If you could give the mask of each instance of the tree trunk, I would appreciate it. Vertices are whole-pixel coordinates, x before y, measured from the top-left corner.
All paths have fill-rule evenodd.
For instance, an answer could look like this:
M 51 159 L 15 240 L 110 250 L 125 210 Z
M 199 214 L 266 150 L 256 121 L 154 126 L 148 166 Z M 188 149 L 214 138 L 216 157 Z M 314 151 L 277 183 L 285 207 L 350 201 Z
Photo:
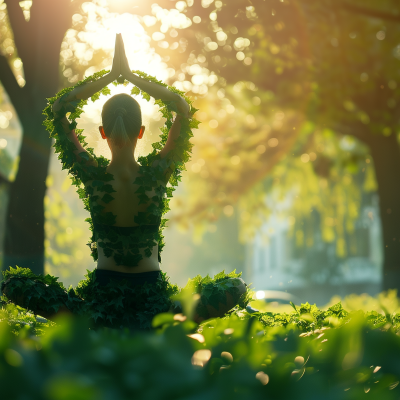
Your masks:
M 47 55 L 47 64 L 52 64 L 53 70 L 38 74 L 34 84 L 28 84 L 24 87 L 26 99 L 23 112 L 18 113 L 23 132 L 18 170 L 15 181 L 10 186 L 8 208 L 6 216 L 6 228 L 4 248 L 3 269 L 17 266 L 31 269 L 35 274 L 44 274 L 44 241 L 45 237 L 44 226 L 44 198 L 46 191 L 46 186 L 45 182 L 47 177 L 51 145 L 51 140 L 43 124 L 44 117 L 42 111 L 47 103 L 46 98 L 54 96 L 58 88 L 59 80 L 58 66 L 59 48 L 54 46 L 51 53 Z
M 381 219 L 383 236 L 384 258 L 383 269 L 383 290 L 393 289 L 397 289 L 400 295 L 400 148 L 395 134 L 388 137 L 377 135 L 371 138 L 370 149 L 374 161 L 376 177 L 378 184 L 379 202 Z
M 51 142 L 40 120 L 32 120 L 29 130 L 42 139 L 39 143 L 32 143 L 25 133 L 21 146 L 19 168 L 15 181 L 10 186 L 8 208 L 6 218 L 6 227 L 3 264 L 3 269 L 16 266 L 29 268 L 36 274 L 44 274 L 44 198 L 46 190 L 45 182 L 47 175 L 50 154 Z
M 31 8 L 29 23 L 25 20 L 18 0 L 5 0 L 8 15 L 18 53 L 23 63 L 26 85 L 20 88 L 16 80 L 5 56 L 0 55 L 0 79 L 19 117 L 23 130 L 23 135 L 18 172 L 15 180 L 10 186 L 8 207 L 6 217 L 6 228 L 4 248 L 3 269 L 16 265 L 29 268 L 36 274 L 44 274 L 44 198 L 46 190 L 46 180 L 50 155 L 51 141 L 42 123 L 44 118 L 42 112 L 47 103 L 46 99 L 55 95 L 59 85 L 59 60 L 61 44 L 66 31 L 70 25 L 74 10 L 80 5 L 79 1 L 61 0 L 54 1 L 40 0 L 34 1 Z

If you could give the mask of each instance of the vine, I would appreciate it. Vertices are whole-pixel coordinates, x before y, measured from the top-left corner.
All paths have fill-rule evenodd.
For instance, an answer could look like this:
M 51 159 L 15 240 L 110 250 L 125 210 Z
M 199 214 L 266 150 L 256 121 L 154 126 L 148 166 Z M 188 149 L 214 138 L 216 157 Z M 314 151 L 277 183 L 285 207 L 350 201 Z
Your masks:
M 57 115 L 53 111 L 52 106 L 56 100 L 61 98 L 79 86 L 96 81 L 110 71 L 103 70 L 90 76 L 71 87 L 63 89 L 50 99 L 43 113 L 46 117 L 44 123 L 51 137 L 55 139 L 54 147 L 64 169 L 68 169 L 72 182 L 77 188 L 77 192 L 84 204 L 84 208 L 90 212 L 91 217 L 85 220 L 89 223 L 92 235 L 88 244 L 95 262 L 98 258 L 97 240 L 107 258 L 113 256 L 117 265 L 134 266 L 143 258 L 138 249 L 144 247 L 146 257 L 150 257 L 155 240 L 158 244 L 158 257 L 161 262 L 160 254 L 165 244 L 162 232 L 168 220 L 162 217 L 169 209 L 169 202 L 178 183 L 181 179 L 181 172 L 186 170 L 185 163 L 190 160 L 192 145 L 190 139 L 193 135 L 192 130 L 198 127 L 199 122 L 192 115 L 197 111 L 192 105 L 191 100 L 182 92 L 141 71 L 131 71 L 143 79 L 165 87 L 184 98 L 190 108 L 189 118 L 185 117 L 178 112 L 175 102 L 156 100 L 155 104 L 159 106 L 162 115 L 167 121 L 161 129 L 160 140 L 152 144 L 153 151 L 146 156 L 137 157 L 141 174 L 133 183 L 139 185 L 138 196 L 141 204 L 149 203 L 150 199 L 146 192 L 154 190 L 156 195 L 151 198 L 152 202 L 145 212 L 139 212 L 134 221 L 139 225 L 154 224 L 157 219 L 161 221 L 157 232 L 147 232 L 143 230 L 139 233 L 132 233 L 127 237 L 108 230 L 103 227 L 115 224 L 116 216 L 109 212 L 104 212 L 104 205 L 113 200 L 112 194 L 114 190 L 109 182 L 113 180 L 113 176 L 106 171 L 110 161 L 102 156 L 96 156 L 85 140 L 82 129 L 77 129 L 76 119 L 80 117 L 88 100 L 77 100 L 67 103 L 61 111 L 62 115 L 66 115 L 70 123 L 69 128 L 75 130 L 78 139 L 87 152 L 79 153 L 79 160 L 75 153 L 76 147 L 68 138 Z M 157 156 L 166 143 L 173 120 L 173 111 L 182 116 L 180 136 L 175 140 L 175 147 L 163 159 Z M 145 100 L 150 101 L 150 95 L 133 85 L 131 95 L 141 95 Z M 111 90 L 106 86 L 91 97 L 92 102 L 98 100 L 101 94 L 110 96 Z M 169 187 L 160 184 L 166 170 L 172 171 L 168 181 Z M 128 82 L 119 78 L 112 83 L 116 86 L 122 84 L 127 87 Z M 124 251 L 129 243 L 135 243 L 135 246 Z M 97 166 L 92 165 L 89 160 L 94 160 Z

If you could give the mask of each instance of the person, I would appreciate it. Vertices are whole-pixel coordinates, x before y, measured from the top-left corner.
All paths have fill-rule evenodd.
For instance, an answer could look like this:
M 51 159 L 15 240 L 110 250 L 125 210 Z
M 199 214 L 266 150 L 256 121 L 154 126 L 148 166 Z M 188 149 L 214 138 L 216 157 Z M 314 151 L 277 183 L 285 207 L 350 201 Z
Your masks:
M 97 171 L 85 182 L 86 191 L 89 195 L 94 237 L 91 245 L 92 253 L 97 261 L 96 277 L 101 280 L 123 273 L 136 274 L 135 279 L 142 279 L 145 275 L 152 283 L 159 276 L 160 268 L 159 264 L 161 241 L 159 230 L 161 222 L 162 207 L 167 183 L 172 172 L 170 168 L 161 171 L 157 178 L 157 185 L 150 187 L 148 174 L 135 159 L 135 152 L 138 140 L 144 138 L 145 128 L 142 124 L 140 105 L 128 94 L 119 94 L 110 98 L 104 105 L 102 112 L 103 125 L 98 128 L 102 138 L 106 140 L 111 152 L 111 161 L 105 171 L 107 186 L 98 184 L 99 178 L 95 176 Z M 97 162 L 90 156 L 78 140 L 74 129 L 69 129 L 69 122 L 65 115 L 73 101 L 90 98 L 102 88 L 121 76 L 149 94 L 157 100 L 176 102 L 178 112 L 169 133 L 167 142 L 152 165 L 153 173 L 155 167 L 172 152 L 176 153 L 175 140 L 180 135 L 181 121 L 182 117 L 189 118 L 189 105 L 180 95 L 171 92 L 163 86 L 144 80 L 130 71 L 125 53 L 121 35 L 119 34 L 116 41 L 115 55 L 110 73 L 97 80 L 78 87 L 53 103 L 53 111 L 59 117 L 67 137 L 75 146 L 74 153 L 81 164 L 85 159 L 84 166 L 94 166 L 98 168 Z M 149 190 L 141 190 L 145 181 Z M 130 239 L 124 241 L 125 236 Z M 107 195 L 105 200 L 103 194 Z
M 25 296 L 16 288 L 14 294 L 7 286 L 12 280 L 10 276 L 2 285 L 3 292 L 17 304 L 34 308 L 37 313 L 49 318 L 61 312 L 69 312 L 90 314 L 96 326 L 122 327 L 126 326 L 132 329 L 150 329 L 152 316 L 175 308 L 170 298 L 178 292 L 178 287 L 170 283 L 160 267 L 162 249 L 164 245 L 162 231 L 167 221 L 161 217 L 166 211 L 168 204 L 165 198 L 173 196 L 167 185 L 179 166 L 184 163 L 190 146 L 189 137 L 183 138 L 180 131 L 187 131 L 188 124 L 194 110 L 182 96 L 157 83 L 142 78 L 130 71 L 121 34 L 117 34 L 113 64 L 110 72 L 98 79 L 84 83 L 65 93 L 52 103 L 56 147 L 61 153 L 61 160 L 78 184 L 82 184 L 78 191 L 91 215 L 89 221 L 92 234 L 89 245 L 97 267 L 75 290 L 66 291 L 62 284 L 53 279 L 50 285 L 28 271 L 20 279 L 25 279 L 24 284 L 18 287 L 26 287 L 27 279 L 34 279 L 40 290 L 35 295 Z M 99 128 L 100 135 L 107 143 L 111 151 L 111 161 L 95 156 L 91 150 L 85 148 L 74 127 L 67 118 L 67 113 L 74 113 L 78 103 L 92 97 L 112 82 L 122 79 L 128 81 L 155 99 L 171 105 L 176 114 L 163 148 L 147 159 L 147 165 L 139 164 L 135 156 L 138 140 L 144 138 L 145 130 L 142 121 L 140 106 L 135 99 L 126 94 L 117 94 L 107 100 L 102 109 L 102 124 Z M 238 299 L 248 291 L 242 279 L 230 280 L 230 294 L 226 293 L 228 301 L 221 300 L 224 304 L 219 312 L 216 308 L 199 304 L 204 314 L 196 314 L 195 319 L 198 323 L 208 316 L 221 316 L 237 303 Z M 48 297 L 42 295 L 45 290 Z

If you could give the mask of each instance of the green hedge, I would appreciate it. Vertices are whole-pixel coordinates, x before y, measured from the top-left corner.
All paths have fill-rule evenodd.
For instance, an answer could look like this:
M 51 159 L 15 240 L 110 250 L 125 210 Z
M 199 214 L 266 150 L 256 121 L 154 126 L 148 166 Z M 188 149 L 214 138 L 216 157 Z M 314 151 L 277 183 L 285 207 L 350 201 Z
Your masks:
M 95 331 L 88 329 L 87 321 L 76 318 L 60 320 L 52 323 L 28 313 L 24 309 L 10 305 L 4 305 L 0 318 L 0 392 L 3 399 L 49 399 L 53 400 L 106 399 L 191 399 L 308 399 L 400 399 L 400 360 L 399 315 L 395 313 L 354 311 L 347 313 L 339 303 L 324 311 L 308 304 L 294 307 L 291 313 L 258 312 L 250 307 L 242 310 L 239 306 L 221 319 L 208 320 L 199 326 L 183 316 L 166 313 L 157 315 L 153 321 L 154 333 L 132 335 L 126 331 L 106 329 Z

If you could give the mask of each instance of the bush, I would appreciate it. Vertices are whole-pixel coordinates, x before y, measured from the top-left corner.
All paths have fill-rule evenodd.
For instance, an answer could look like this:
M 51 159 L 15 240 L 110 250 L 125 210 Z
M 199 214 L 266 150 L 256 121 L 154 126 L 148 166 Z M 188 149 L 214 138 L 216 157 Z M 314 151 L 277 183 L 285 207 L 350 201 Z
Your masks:
M 60 319 L 54 324 L 42 318 L 37 319 L 21 308 L 10 305 L 3 306 L 0 327 L 0 381 L 2 398 L 23 399 L 79 400 L 126 399 L 221 399 L 366 399 L 399 399 L 400 362 L 399 314 L 357 311 L 348 312 L 338 303 L 324 311 L 308 304 L 294 307 L 291 313 L 258 312 L 250 307 L 243 309 L 238 306 L 224 317 L 205 321 L 200 326 L 180 314 L 162 313 L 152 319 L 156 332 L 131 334 L 127 331 L 104 329 L 94 331 L 89 329 L 87 319 Z

